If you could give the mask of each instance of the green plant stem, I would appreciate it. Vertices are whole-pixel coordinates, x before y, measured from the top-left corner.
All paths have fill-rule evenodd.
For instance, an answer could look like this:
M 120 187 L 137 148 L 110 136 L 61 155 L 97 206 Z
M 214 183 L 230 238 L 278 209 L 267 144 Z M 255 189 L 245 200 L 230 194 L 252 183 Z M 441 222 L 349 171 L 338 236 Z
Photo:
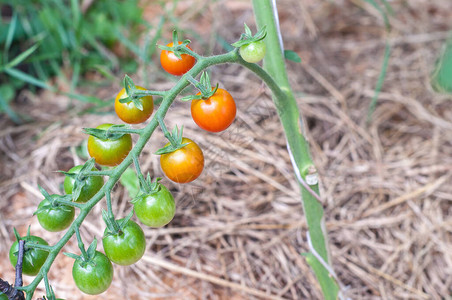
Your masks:
M 318 200 L 319 189 L 317 172 L 310 155 L 309 146 L 304 136 L 303 124 L 288 78 L 281 43 L 281 38 L 275 14 L 276 10 L 273 6 L 271 0 L 253 0 L 253 7 L 259 29 L 266 25 L 267 33 L 265 40 L 267 51 L 264 61 L 264 68 L 274 80 L 274 84 L 262 78 L 272 90 L 274 103 L 285 132 L 292 163 L 299 182 L 302 196 L 302 202 L 308 226 L 310 241 L 312 245 L 311 252 L 315 252 L 325 263 L 329 265 L 329 258 L 324 220 L 324 213 L 322 205 Z M 310 261 L 322 289 L 325 299 L 337 299 L 338 293 L 338 286 L 330 273 L 316 257 L 311 257 Z M 310 190 L 306 189 L 303 184 L 310 176 L 309 184 Z
M 88 256 L 87 255 L 84 244 L 81 238 L 81 233 L 80 235 L 79 227 L 76 227 L 74 228 L 78 244 L 78 246 L 81 252 L 83 258 L 86 259 L 87 259 Z M 41 272 L 40 273 L 42 272 L 43 268 L 41 268 Z M 28 293 L 27 295 L 27 300 L 28 298 Z M 47 274 L 47 272 L 44 273 Z
M 136 171 L 137 176 L 139 180 L 141 186 L 144 191 L 148 193 L 150 192 L 147 184 L 143 174 L 142 173 L 137 156 L 133 156 L 133 160 Z

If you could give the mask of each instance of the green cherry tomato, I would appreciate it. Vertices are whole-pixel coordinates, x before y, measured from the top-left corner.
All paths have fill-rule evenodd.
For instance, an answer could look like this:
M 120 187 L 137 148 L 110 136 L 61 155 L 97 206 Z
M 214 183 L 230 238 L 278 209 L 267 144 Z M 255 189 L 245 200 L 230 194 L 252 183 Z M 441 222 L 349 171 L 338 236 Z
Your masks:
M 104 181 L 101 176 L 87 176 L 82 179 L 85 183 L 78 198 L 77 197 L 76 202 L 83 203 L 87 202 L 90 199 L 103 187 Z M 72 194 L 74 186 L 75 179 L 68 176 L 66 176 L 63 184 L 65 193 L 68 194 Z M 67 173 L 74 173 L 78 174 L 84 165 L 80 165 L 72 168 Z M 93 167 L 92 171 L 97 171 L 96 167 Z
M 104 236 L 102 240 L 103 245 L 106 256 L 113 262 L 119 265 L 130 265 L 140 260 L 144 254 L 146 246 L 146 242 L 144 232 L 138 224 L 131 220 L 129 220 L 119 233 L 109 233 L 107 228 L 104 233 Z
M 125 158 L 128 154 L 132 148 L 132 139 L 130 134 L 125 134 L 120 138 L 115 140 L 109 139 L 100 139 L 91 135 L 88 139 L 88 151 L 91 157 L 95 158 L 96 163 L 107 166 L 115 166 L 120 164 Z M 103 124 L 95 128 L 105 130 L 110 128 L 114 124 Z
M 244 60 L 249 63 L 254 63 L 258 62 L 264 58 L 266 51 L 266 46 L 263 40 L 253 42 L 249 44 L 241 46 L 239 50 L 240 55 L 243 59 Z
M 37 275 L 48 256 L 49 252 L 40 249 L 30 248 L 27 247 L 27 243 L 33 243 L 43 245 L 48 245 L 48 243 L 43 239 L 39 237 L 30 235 L 20 238 L 25 241 L 25 250 L 23 262 L 23 273 L 27 275 L 33 276 Z M 11 264 L 15 267 L 17 263 L 17 254 L 19 250 L 19 245 L 17 240 L 12 245 L 9 252 L 9 256 Z
M 97 295 L 102 293 L 108 289 L 112 281 L 114 272 L 112 264 L 108 258 L 103 253 L 96 251 L 94 257 L 88 262 L 84 261 L 81 257 L 75 260 L 72 270 L 73 279 L 77 287 L 83 292 L 90 295 Z
M 123 121 L 129 124 L 137 124 L 145 122 L 151 115 L 154 107 L 153 100 L 153 96 L 145 96 L 139 99 L 139 102 L 143 105 L 143 110 L 138 109 L 132 101 L 122 103 L 118 100 L 128 97 L 128 96 L 126 91 L 124 87 L 117 95 L 115 101 L 115 111 L 119 118 Z M 140 86 L 136 86 L 137 89 L 142 90 L 147 90 Z
M 199 177 L 204 167 L 204 157 L 201 148 L 192 140 L 184 137 L 181 143 L 187 143 L 187 145 L 179 149 L 169 153 L 161 154 L 160 161 L 161 167 L 166 176 L 171 180 L 178 183 L 187 183 L 192 181 Z
M 163 185 L 159 183 L 158 190 L 155 192 L 148 194 L 144 194 L 140 196 L 133 200 L 134 208 L 136 214 L 141 223 L 148 226 L 153 227 L 161 227 L 169 223 L 174 217 L 176 208 L 174 199 L 172 195 L 168 189 Z
M 52 232 L 56 232 L 61 231 L 69 227 L 74 219 L 75 213 L 74 207 L 58 204 L 53 204 L 47 199 L 43 199 L 38 206 L 38 210 L 37 217 L 40 224 L 45 230 Z M 52 195 L 51 197 L 56 196 Z

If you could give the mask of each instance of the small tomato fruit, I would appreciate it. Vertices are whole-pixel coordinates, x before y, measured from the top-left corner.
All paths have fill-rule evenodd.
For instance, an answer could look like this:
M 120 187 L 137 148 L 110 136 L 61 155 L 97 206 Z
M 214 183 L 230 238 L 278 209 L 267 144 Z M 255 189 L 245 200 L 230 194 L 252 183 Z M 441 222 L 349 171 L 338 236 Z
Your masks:
M 138 219 L 145 225 L 156 228 L 164 226 L 170 222 L 174 217 L 176 208 L 174 199 L 170 191 L 163 185 L 159 183 L 157 190 L 148 194 L 144 194 L 139 196 L 133 200 L 134 209 Z
M 198 126 L 206 131 L 215 132 L 219 132 L 228 128 L 234 120 L 236 115 L 236 105 L 234 100 L 230 94 L 224 89 L 218 88 L 214 95 L 213 95 L 207 99 L 201 99 L 193 100 L 191 104 L 191 114 L 193 119 Z
M 96 251 L 94 257 L 89 261 L 85 261 L 80 257 L 74 261 L 72 272 L 73 278 L 77 287 L 83 292 L 90 295 L 97 295 L 107 290 L 112 281 L 114 272 L 112 264 L 108 258 L 103 253 Z
M 104 236 L 102 240 L 104 250 L 107 257 L 113 262 L 119 265 L 124 265 L 124 266 L 133 264 L 140 260 L 144 254 L 146 246 L 145 236 L 143 231 L 139 225 L 130 219 L 123 227 L 119 233 L 110 233 L 107 228 L 104 233 Z
M 87 202 L 90 199 L 101 189 L 104 183 L 103 177 L 99 176 L 87 176 L 83 179 L 85 183 L 82 188 L 81 192 L 79 196 L 76 200 L 76 202 L 83 203 Z M 72 194 L 75 182 L 75 179 L 68 176 L 66 176 L 63 184 L 64 190 L 66 194 Z M 80 166 L 75 166 L 68 171 L 68 173 L 74 173 L 78 174 L 84 165 L 78 165 Z M 93 167 L 92 171 L 97 171 L 96 167 Z
M 130 101 L 125 103 L 122 103 L 118 100 L 128 97 L 128 96 L 126 91 L 124 87 L 117 95 L 115 101 L 115 111 L 119 118 L 126 123 L 131 124 L 137 124 L 145 122 L 152 114 L 154 107 L 153 100 L 153 96 L 145 96 L 137 100 L 143 105 L 143 110 L 141 110 L 135 106 L 134 102 Z M 136 86 L 137 89 L 142 90 L 147 90 L 140 86 Z
M 30 235 L 20 238 L 25 241 L 25 251 L 23 261 L 23 273 L 27 275 L 33 276 L 37 275 L 50 253 L 42 249 L 30 248 L 27 247 L 27 243 L 33 243 L 43 245 L 48 245 L 48 243 L 43 239 L 37 236 Z M 9 252 L 9 258 L 11 263 L 15 268 L 17 262 L 19 247 L 17 239 L 12 245 Z
M 95 158 L 96 163 L 107 166 L 115 166 L 120 164 L 125 158 L 128 154 L 132 148 L 132 139 L 130 134 L 125 134 L 118 139 L 100 139 L 91 135 L 88 139 L 88 151 L 91 157 Z M 102 124 L 95 128 L 102 129 L 106 130 L 114 124 Z
M 162 50 L 160 57 L 160 61 L 162 66 L 165 71 L 173 75 L 178 76 L 182 75 L 189 71 L 195 64 L 196 60 L 194 57 L 187 54 L 182 54 L 180 59 L 171 51 L 166 50 Z M 172 43 L 167 44 L 167 47 L 172 47 L 174 43 L 170 42 Z M 192 49 L 188 46 L 187 46 L 190 50 Z M 179 44 L 183 44 L 180 41 Z
M 183 138 L 181 143 L 189 143 L 181 148 L 172 152 L 161 155 L 160 160 L 161 167 L 166 176 L 171 180 L 178 183 L 187 183 L 192 181 L 199 177 L 202 172 L 204 165 L 204 157 L 201 148 L 193 141 L 187 138 Z
M 53 204 L 47 199 L 43 199 L 38 206 L 37 218 L 41 226 L 46 230 L 52 232 L 56 232 L 61 231 L 69 227 L 72 223 L 74 219 L 75 213 L 74 207 L 60 204 Z
M 263 40 L 259 40 L 246 45 L 241 46 L 239 50 L 239 52 L 241 56 L 246 62 L 251 63 L 256 63 L 260 61 L 264 58 L 266 51 L 266 46 Z

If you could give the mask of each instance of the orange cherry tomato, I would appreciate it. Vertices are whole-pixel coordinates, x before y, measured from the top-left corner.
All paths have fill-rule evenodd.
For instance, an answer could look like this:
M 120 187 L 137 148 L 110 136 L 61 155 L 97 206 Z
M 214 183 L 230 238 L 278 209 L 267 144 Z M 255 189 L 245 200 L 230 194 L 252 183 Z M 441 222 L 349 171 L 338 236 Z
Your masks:
M 187 143 L 189 144 L 171 153 L 162 154 L 160 158 L 161 167 L 166 176 L 171 180 L 178 183 L 187 183 L 192 181 L 199 177 L 202 172 L 204 165 L 204 157 L 201 148 L 193 141 L 187 138 L 183 138 L 181 143 Z
M 196 60 L 194 57 L 187 54 L 182 54 L 180 59 L 171 51 L 166 50 L 162 50 L 160 57 L 160 61 L 162 66 L 165 71 L 173 75 L 178 76 L 182 75 L 189 71 L 195 64 Z M 166 45 L 171 48 L 174 43 L 170 43 Z M 192 49 L 188 46 L 187 46 L 190 50 Z M 180 41 L 179 44 L 183 44 Z
M 215 132 L 219 132 L 228 128 L 234 120 L 236 115 L 236 105 L 234 100 L 230 94 L 226 90 L 218 88 L 214 95 L 205 100 L 201 99 L 192 101 L 191 106 L 191 114 L 193 119 L 198 126 L 206 131 Z
M 145 96 L 139 99 L 143 107 L 143 110 L 138 109 L 132 101 L 126 103 L 122 103 L 118 100 L 128 97 L 128 96 L 124 87 L 117 95 L 115 101 L 115 109 L 116 113 L 121 120 L 129 124 L 138 124 L 143 122 L 147 120 L 151 115 L 154 107 L 153 100 L 153 96 Z M 140 86 L 136 86 L 137 89 L 142 90 L 147 90 Z

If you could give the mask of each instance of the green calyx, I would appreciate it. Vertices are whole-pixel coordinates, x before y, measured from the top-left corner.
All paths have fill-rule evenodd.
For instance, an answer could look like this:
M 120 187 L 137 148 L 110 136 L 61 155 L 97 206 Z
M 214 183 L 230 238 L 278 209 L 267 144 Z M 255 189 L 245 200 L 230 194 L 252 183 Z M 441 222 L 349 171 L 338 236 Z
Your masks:
M 245 29 L 245 33 L 242 33 L 240 40 L 232 44 L 233 47 L 239 48 L 245 45 L 246 45 L 262 40 L 266 37 L 267 33 L 266 30 L 266 26 L 263 26 L 254 36 L 252 33 L 249 27 L 245 24 L 244 25 Z
M 120 220 L 115 220 L 114 217 L 109 216 L 109 214 L 104 210 L 102 210 L 102 216 L 105 223 L 107 227 L 107 229 L 104 237 L 110 235 L 115 235 L 122 234 L 124 228 L 132 217 L 134 213 L 134 212 L 133 208 L 126 217 Z
M 181 55 L 183 54 L 187 54 L 191 55 L 193 54 L 192 52 L 187 46 L 191 41 L 187 39 L 182 41 L 180 45 L 176 29 L 173 32 L 173 46 L 171 47 L 166 46 L 162 45 L 157 45 L 160 49 L 173 52 L 175 56 L 179 59 L 182 59 Z
M 188 81 L 200 91 L 200 95 L 192 95 L 186 96 L 181 99 L 181 101 L 190 101 L 194 100 L 207 99 L 214 95 L 216 92 L 218 88 L 218 82 L 214 88 L 212 88 L 212 83 L 211 85 L 210 77 L 207 72 L 203 72 L 201 75 L 200 80 L 199 82 L 194 79 L 193 77 L 189 76 L 186 77 Z
M 140 182 L 140 192 L 138 196 L 131 200 L 132 204 L 136 203 L 143 194 L 151 195 L 154 194 L 158 193 L 161 189 L 162 184 L 158 182 L 163 178 L 157 177 L 153 182 L 152 180 L 149 174 L 148 173 L 146 180 Z
M 133 102 L 134 106 L 140 110 L 141 112 L 144 109 L 141 100 L 140 102 L 140 98 L 147 95 L 146 91 L 141 90 L 137 89 L 131 78 L 127 75 L 125 75 L 124 80 L 124 87 L 127 95 L 128 96 L 119 100 L 120 103 L 127 103 L 131 101 Z
M 79 260 L 82 267 L 84 267 L 88 264 L 93 262 L 92 261 L 95 255 L 97 246 L 97 240 L 95 237 L 93 241 L 90 245 L 86 251 L 84 249 L 80 249 L 82 253 L 81 255 L 77 255 L 73 253 L 67 253 L 69 252 L 62 253 L 65 255 L 76 260 Z
M 77 201 L 79 198 L 83 188 L 84 188 L 87 183 L 87 178 L 90 176 L 85 174 L 88 172 L 93 171 L 98 171 L 95 167 L 95 158 L 90 158 L 81 168 L 78 166 L 71 169 L 72 170 L 80 168 L 80 170 L 76 172 L 68 172 L 60 171 L 60 172 L 73 179 L 74 179 L 74 184 L 72 190 L 72 195 L 71 197 L 73 201 Z
M 167 137 L 170 142 L 170 143 L 156 151 L 155 153 L 156 155 L 160 155 L 170 153 L 182 148 L 187 145 L 189 144 L 187 143 L 182 143 L 182 138 L 183 126 L 180 131 L 178 129 L 176 125 L 172 133 L 169 133 L 165 126 L 164 126 L 163 122 L 161 122 L 161 126 L 163 131 L 164 131 L 165 137 Z
M 128 133 L 118 132 L 117 130 L 128 128 L 128 126 L 126 125 L 111 125 L 108 129 L 88 128 L 83 128 L 84 132 L 97 138 L 103 140 L 117 140 L 127 134 Z

